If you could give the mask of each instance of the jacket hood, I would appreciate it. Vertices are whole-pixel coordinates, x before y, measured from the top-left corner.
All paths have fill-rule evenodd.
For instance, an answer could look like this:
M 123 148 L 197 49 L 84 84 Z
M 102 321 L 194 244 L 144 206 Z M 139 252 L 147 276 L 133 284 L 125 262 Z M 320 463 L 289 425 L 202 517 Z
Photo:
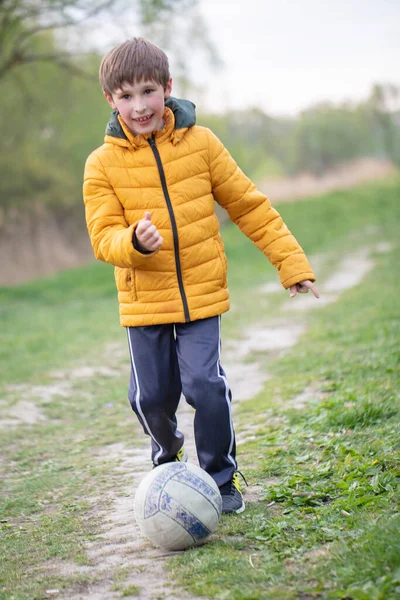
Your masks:
M 196 122 L 195 104 L 188 100 L 171 97 L 165 101 L 165 107 L 169 108 L 173 113 L 175 121 L 175 130 L 184 129 L 193 126 Z M 111 114 L 109 121 L 106 128 L 105 135 L 124 140 L 128 139 L 122 127 L 118 118 L 119 114 L 119 110 L 114 110 Z

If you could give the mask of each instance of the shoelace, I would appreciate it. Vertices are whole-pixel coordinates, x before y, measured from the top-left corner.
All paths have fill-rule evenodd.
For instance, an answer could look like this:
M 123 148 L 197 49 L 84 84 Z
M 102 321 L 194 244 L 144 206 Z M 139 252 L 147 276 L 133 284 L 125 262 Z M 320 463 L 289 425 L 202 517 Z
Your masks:
M 229 481 L 221 486 L 220 489 L 221 493 L 226 492 L 232 492 L 236 489 L 238 489 L 235 485 L 235 479 L 238 478 L 239 473 L 247 487 L 248 485 L 247 481 L 243 474 L 239 471 L 235 471 L 235 472 L 231 481 Z
M 245 477 L 242 473 L 241 471 L 237 470 L 235 473 L 240 475 L 242 478 L 246 486 L 248 487 L 248 483 Z

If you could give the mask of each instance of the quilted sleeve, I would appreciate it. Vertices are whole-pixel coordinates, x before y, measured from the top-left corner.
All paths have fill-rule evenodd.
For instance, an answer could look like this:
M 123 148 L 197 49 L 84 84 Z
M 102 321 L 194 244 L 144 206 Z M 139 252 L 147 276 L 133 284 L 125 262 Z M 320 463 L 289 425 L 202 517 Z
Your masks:
M 103 261 L 122 268 L 132 268 L 142 263 L 155 253 L 144 254 L 135 249 L 133 245 L 133 236 L 136 224 L 128 225 L 125 218 L 123 207 L 116 196 L 98 157 L 94 153 L 88 157 L 85 167 L 83 193 L 85 208 L 86 221 L 91 242 L 96 258 Z
M 282 285 L 287 289 L 292 285 L 306 279 L 314 281 L 315 277 L 303 250 L 295 238 L 288 229 L 280 215 L 271 205 L 269 199 L 259 191 L 251 180 L 245 176 L 221 142 L 212 132 L 208 129 L 210 170 L 214 199 L 227 211 L 230 218 L 253 243 L 263 252 L 278 271 Z

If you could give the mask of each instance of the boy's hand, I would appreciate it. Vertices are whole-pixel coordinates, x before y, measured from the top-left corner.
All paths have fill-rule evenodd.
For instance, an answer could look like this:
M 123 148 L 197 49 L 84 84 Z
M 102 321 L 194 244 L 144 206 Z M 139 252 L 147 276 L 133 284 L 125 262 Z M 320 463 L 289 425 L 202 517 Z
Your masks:
M 304 280 L 292 286 L 290 286 L 290 298 L 294 297 L 297 293 L 308 293 L 309 290 L 311 290 L 316 298 L 318 299 L 320 297 L 317 289 L 315 285 L 309 280 Z
M 146 211 L 144 218 L 140 220 L 136 228 L 136 238 L 141 247 L 145 250 L 150 252 L 154 252 L 160 248 L 163 242 L 163 238 L 160 235 L 156 227 L 151 220 L 151 213 Z

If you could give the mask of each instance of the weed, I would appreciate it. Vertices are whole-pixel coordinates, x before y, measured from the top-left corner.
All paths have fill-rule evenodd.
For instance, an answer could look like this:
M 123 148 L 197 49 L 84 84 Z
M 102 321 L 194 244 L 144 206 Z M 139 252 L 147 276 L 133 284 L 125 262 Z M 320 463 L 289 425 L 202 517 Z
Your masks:
M 122 597 L 128 597 L 132 596 L 136 597 L 140 595 L 140 587 L 135 585 L 130 585 L 128 586 L 122 590 Z

